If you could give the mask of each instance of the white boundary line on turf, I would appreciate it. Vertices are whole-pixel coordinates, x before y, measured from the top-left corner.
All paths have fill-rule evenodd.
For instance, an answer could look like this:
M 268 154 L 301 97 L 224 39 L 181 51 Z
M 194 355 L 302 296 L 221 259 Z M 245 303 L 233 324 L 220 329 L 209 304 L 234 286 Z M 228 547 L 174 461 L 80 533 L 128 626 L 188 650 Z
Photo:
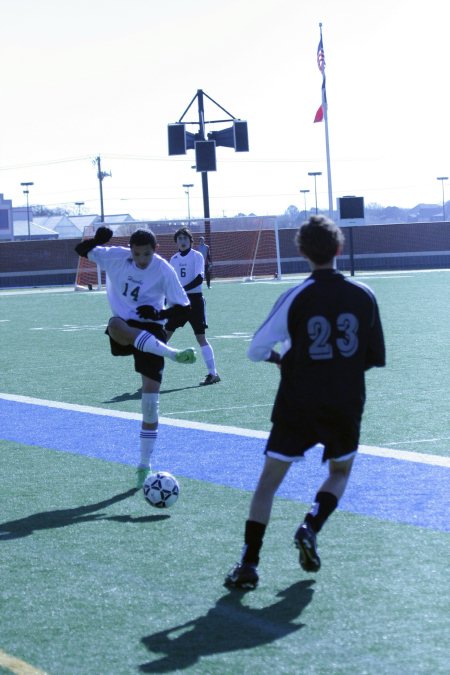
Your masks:
M 10 655 L 0 649 L 0 667 L 6 668 L 9 671 L 17 674 L 18 675 L 47 675 L 47 673 L 41 670 L 36 668 L 24 661 L 20 659 Z
M 67 403 L 4 393 L 0 393 L 0 399 L 8 400 L 16 402 L 47 407 L 110 417 L 141 421 L 142 417 L 140 413 L 125 412 L 76 404 Z M 359 452 L 368 455 L 450 468 L 450 457 L 420 453 L 409 451 L 370 446 L 360 445 Z M 269 434 L 265 431 L 248 429 L 230 426 L 210 424 L 178 419 L 172 419 L 160 416 L 159 423 L 180 428 L 185 428 L 217 433 L 229 434 L 252 438 L 267 439 Z

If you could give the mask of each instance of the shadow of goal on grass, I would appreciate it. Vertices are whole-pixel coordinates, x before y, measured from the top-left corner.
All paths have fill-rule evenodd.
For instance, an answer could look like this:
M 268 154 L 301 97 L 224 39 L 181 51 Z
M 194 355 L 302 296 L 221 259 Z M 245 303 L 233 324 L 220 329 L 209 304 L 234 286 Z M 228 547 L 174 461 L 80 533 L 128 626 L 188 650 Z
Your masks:
M 161 514 L 135 518 L 131 516 L 109 516 L 103 513 L 97 513 L 101 510 L 126 499 L 136 494 L 139 488 L 132 488 L 128 490 L 101 501 L 92 504 L 66 509 L 59 509 L 32 514 L 23 518 L 0 523 L 0 541 L 14 539 L 28 536 L 39 530 L 59 528 L 97 520 L 116 520 L 120 522 L 152 522 L 170 517 L 170 515 Z
M 234 590 L 225 594 L 217 602 L 206 614 L 185 623 L 145 637 L 141 641 L 153 654 L 164 653 L 162 658 L 140 665 L 138 671 L 146 673 L 169 673 L 188 668 L 197 663 L 202 657 L 215 654 L 252 649 L 272 642 L 299 630 L 305 625 L 297 621 L 305 607 L 312 601 L 314 580 L 301 580 L 276 595 L 282 599 L 266 607 L 257 609 L 246 607 L 241 602 L 246 593 Z

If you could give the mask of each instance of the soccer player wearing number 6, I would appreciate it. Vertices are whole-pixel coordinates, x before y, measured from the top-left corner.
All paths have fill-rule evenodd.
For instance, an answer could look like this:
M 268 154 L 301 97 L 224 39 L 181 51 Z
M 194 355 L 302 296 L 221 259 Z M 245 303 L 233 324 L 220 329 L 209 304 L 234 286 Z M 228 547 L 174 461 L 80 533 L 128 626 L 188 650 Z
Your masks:
M 189 301 L 172 267 L 156 253 L 157 243 L 153 232 L 146 230 L 137 230 L 130 236 L 129 247 L 115 246 L 105 246 L 114 233 L 108 228 L 101 226 L 97 230 L 94 238 L 82 241 L 75 248 L 78 254 L 96 263 L 105 271 L 107 296 L 113 315 L 109 321 L 106 332 L 109 336 L 112 356 L 134 355 L 135 370 L 142 376 L 142 424 L 140 432 L 140 461 L 137 468 L 137 487 L 141 487 L 150 469 L 150 458 L 153 452 L 157 436 L 159 411 L 159 394 L 164 366 L 164 356 L 180 363 L 194 363 L 196 359 L 194 349 L 178 350 L 170 348 L 166 343 L 167 339 L 164 324 L 168 317 L 190 315 Z
M 322 460 L 328 462 L 328 476 L 318 490 L 311 508 L 294 534 L 294 542 L 299 552 L 299 563 L 306 572 L 318 572 L 321 562 L 317 551 L 316 535 L 336 508 L 345 490 L 359 442 L 361 421 L 365 400 L 365 371 L 372 367 L 385 366 L 385 345 L 378 307 L 374 294 L 368 287 L 345 276 L 335 269 L 335 257 L 341 253 L 344 241 L 342 230 L 325 217 L 314 216 L 300 227 L 296 240 L 300 254 L 308 259 L 312 273 L 304 282 L 281 295 L 266 320 L 255 334 L 248 350 L 248 357 L 254 361 L 267 361 L 280 365 L 281 377 L 272 413 L 272 427 L 265 449 L 265 461 L 251 504 L 245 528 L 245 543 L 241 559 L 226 576 L 225 586 L 241 588 L 255 588 L 258 582 L 257 565 L 275 494 L 291 466 L 316 444 L 324 445 Z M 283 345 L 280 351 L 273 351 L 277 344 Z
M 207 326 L 205 308 L 205 301 L 202 291 L 202 286 L 205 275 L 205 265 L 203 255 L 198 251 L 192 248 L 193 237 L 189 229 L 184 227 L 177 230 L 174 235 L 174 240 L 179 248 L 178 252 L 171 257 L 170 263 L 174 268 L 191 304 L 191 312 L 189 317 L 172 317 L 167 321 L 166 329 L 169 340 L 175 330 L 189 322 L 194 332 L 197 341 L 201 348 L 202 356 L 208 371 L 206 377 L 198 384 L 202 386 L 215 384 L 221 381 L 216 369 L 214 352 L 205 335 Z

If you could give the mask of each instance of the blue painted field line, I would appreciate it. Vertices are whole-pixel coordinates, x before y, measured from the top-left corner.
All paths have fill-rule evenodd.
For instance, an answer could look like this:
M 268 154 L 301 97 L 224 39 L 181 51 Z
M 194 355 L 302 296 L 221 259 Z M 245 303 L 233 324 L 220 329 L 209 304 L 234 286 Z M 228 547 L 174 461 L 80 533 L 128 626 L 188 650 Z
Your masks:
M 140 416 L 103 409 L 97 413 L 83 411 L 83 406 L 73 406 L 42 401 L 38 404 L 5 398 L 0 395 L 0 437 L 6 440 L 135 466 L 138 459 Z M 446 531 L 450 531 L 450 503 L 448 493 L 449 467 L 360 453 L 357 459 L 349 486 L 340 504 L 341 510 L 392 521 Z M 253 490 L 263 461 L 264 433 L 246 435 L 206 429 L 209 425 L 170 420 L 170 424 L 160 423 L 158 442 L 152 468 L 169 470 L 176 475 L 249 491 Z M 306 460 L 293 467 L 278 493 L 280 497 L 310 503 L 327 470 L 321 463 L 319 450 L 314 449 L 307 454 Z

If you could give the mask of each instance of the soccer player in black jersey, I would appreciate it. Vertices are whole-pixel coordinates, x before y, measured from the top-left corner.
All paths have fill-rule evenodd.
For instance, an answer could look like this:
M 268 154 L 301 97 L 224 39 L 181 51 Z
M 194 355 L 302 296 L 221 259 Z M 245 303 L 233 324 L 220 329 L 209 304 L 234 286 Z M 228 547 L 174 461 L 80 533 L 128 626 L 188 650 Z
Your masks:
M 267 361 L 280 365 L 281 377 L 271 417 L 272 427 L 265 449 L 265 462 L 251 504 L 245 528 L 245 543 L 241 559 L 227 575 L 225 581 L 227 587 L 252 589 L 257 586 L 259 556 L 274 497 L 292 463 L 300 459 L 307 450 L 320 443 L 324 447 L 322 460 L 328 462 L 328 476 L 317 492 L 312 506 L 294 535 L 294 542 L 299 551 L 299 563 L 306 572 L 318 572 L 321 563 L 317 548 L 316 535 L 336 508 L 345 490 L 359 442 L 361 421 L 365 400 L 365 370 L 385 366 L 385 344 L 376 298 L 368 287 L 342 274 L 335 269 L 335 257 L 341 253 L 344 241 L 343 233 L 332 221 L 320 216 L 314 216 L 298 230 L 296 240 L 300 254 L 308 259 L 312 273 L 304 282 L 282 294 L 265 321 L 255 334 L 248 350 L 248 357 L 254 361 Z M 283 345 L 280 351 L 273 351 L 277 344 Z

